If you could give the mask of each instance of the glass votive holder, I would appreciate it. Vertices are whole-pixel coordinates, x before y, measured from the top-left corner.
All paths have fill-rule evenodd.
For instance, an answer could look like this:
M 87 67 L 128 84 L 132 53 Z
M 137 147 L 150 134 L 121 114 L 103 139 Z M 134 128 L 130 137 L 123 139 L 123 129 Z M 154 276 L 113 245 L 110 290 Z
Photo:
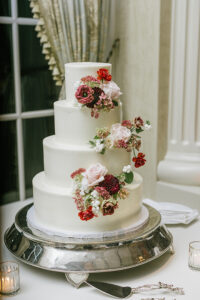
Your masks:
M 200 270 L 200 241 L 193 241 L 189 243 L 189 262 L 188 260 L 189 267 L 196 270 Z
M 16 294 L 19 291 L 20 287 L 19 270 L 19 266 L 16 262 L 6 261 L 8 262 L 4 262 L 0 263 L 0 294 L 3 295 L 12 295 Z

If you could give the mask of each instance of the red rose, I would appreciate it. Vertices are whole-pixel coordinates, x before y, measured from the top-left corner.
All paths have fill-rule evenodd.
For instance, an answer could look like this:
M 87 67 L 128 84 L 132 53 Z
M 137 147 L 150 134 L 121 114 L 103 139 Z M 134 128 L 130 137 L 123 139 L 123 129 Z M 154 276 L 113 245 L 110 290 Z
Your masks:
M 91 219 L 95 216 L 93 212 L 92 211 L 92 206 L 90 206 L 87 210 L 79 212 L 78 214 L 81 220 L 86 221 L 90 220 Z
M 143 166 L 145 164 L 146 160 L 145 158 L 144 160 L 145 154 L 141 153 L 140 154 L 139 152 L 137 157 L 133 157 L 132 161 L 135 163 L 135 167 L 137 168 Z
M 79 103 L 83 104 L 87 104 L 92 102 L 94 99 L 93 94 L 94 92 L 92 88 L 86 85 L 82 85 L 80 86 L 79 86 L 75 94 L 76 97 Z
M 120 124 L 125 127 L 130 128 L 133 126 L 130 120 L 125 120 Z
M 106 69 L 102 69 L 104 68 L 100 69 L 97 71 L 99 81 L 100 80 L 106 79 L 104 80 L 108 81 L 111 81 L 112 77 L 109 73 L 110 72 Z
M 87 170 L 83 168 L 79 168 L 79 169 L 75 171 L 71 174 L 71 178 L 73 179 L 76 175 L 80 174 L 86 171 Z
M 103 215 L 112 215 L 114 212 L 115 208 L 117 208 L 117 205 L 114 205 L 114 204 L 110 202 L 106 202 L 103 206 Z
M 119 180 L 117 178 L 110 174 L 108 174 L 104 176 L 104 180 L 103 181 L 99 183 L 99 186 L 103 187 L 108 191 L 110 195 L 117 193 L 120 189 L 120 187 Z

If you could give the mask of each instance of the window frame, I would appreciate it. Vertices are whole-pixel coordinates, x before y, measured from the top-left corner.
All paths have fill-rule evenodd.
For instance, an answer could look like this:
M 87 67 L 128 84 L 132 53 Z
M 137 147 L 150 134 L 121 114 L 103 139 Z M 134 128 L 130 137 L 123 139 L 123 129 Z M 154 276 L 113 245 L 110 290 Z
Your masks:
M 0 16 L 0 24 L 12 24 L 12 43 L 14 82 L 15 111 L 15 113 L 0 114 L 0 122 L 6 122 L 15 120 L 16 122 L 17 151 L 18 171 L 19 199 L 15 199 L 17 200 L 23 201 L 26 199 L 25 180 L 24 153 L 23 128 L 23 119 L 30 119 L 46 117 L 53 116 L 54 112 L 53 109 L 40 110 L 36 110 L 23 112 L 22 109 L 21 84 L 20 60 L 19 37 L 19 25 L 33 26 L 37 25 L 38 21 L 32 18 L 18 18 L 18 0 L 11 0 L 11 17 Z

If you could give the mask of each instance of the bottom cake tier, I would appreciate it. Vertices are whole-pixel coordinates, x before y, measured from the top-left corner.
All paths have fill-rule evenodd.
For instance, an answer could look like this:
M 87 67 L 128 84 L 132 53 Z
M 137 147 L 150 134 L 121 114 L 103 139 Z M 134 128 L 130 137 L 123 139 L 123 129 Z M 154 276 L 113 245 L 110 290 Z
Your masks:
M 78 216 L 76 205 L 72 197 L 72 189 L 63 188 L 50 184 L 47 180 L 43 171 L 34 177 L 33 182 L 34 211 L 36 221 L 42 226 L 49 229 L 49 231 L 59 231 L 65 233 L 94 233 L 112 231 L 123 229 L 129 227 L 138 222 L 141 216 L 142 190 L 142 177 L 138 174 L 134 172 L 134 179 L 133 183 L 127 186 L 130 195 L 124 200 L 119 200 L 119 206 L 113 215 L 107 215 L 105 216 L 101 215 L 88 221 L 82 221 Z

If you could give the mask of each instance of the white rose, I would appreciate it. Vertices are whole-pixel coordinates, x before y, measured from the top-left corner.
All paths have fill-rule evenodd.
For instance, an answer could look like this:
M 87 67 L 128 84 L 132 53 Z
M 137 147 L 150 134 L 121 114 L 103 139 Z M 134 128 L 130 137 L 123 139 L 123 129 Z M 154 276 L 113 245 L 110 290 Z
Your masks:
M 120 95 L 122 94 L 119 87 L 118 86 L 114 81 L 109 81 L 106 83 L 101 84 L 100 88 L 103 89 L 103 90 L 106 95 L 107 96 L 113 100 L 115 100 L 119 99 Z
M 83 197 L 88 191 L 88 181 L 84 176 L 81 182 L 80 193 Z M 85 174 L 83 173 L 82 173 L 83 175 Z
M 106 148 L 110 149 L 114 146 L 114 142 L 113 141 L 110 137 L 110 134 L 105 140 L 105 142 Z
M 120 140 L 124 140 L 122 141 L 126 142 L 130 139 L 131 135 L 131 131 L 126 127 L 121 125 L 120 123 L 115 123 L 117 124 L 113 124 L 111 128 L 111 133 L 109 137 L 114 142 Z
M 95 189 L 91 194 L 94 198 L 98 198 L 99 195 L 97 191 Z
M 104 143 L 96 143 L 96 144 L 95 148 L 96 152 L 101 152 L 105 147 Z
M 93 213 L 97 215 L 99 211 L 99 209 L 100 201 L 96 200 L 94 200 L 90 203 L 92 204 L 92 209 Z
M 82 188 L 80 191 L 80 195 L 83 196 L 85 195 L 85 192 Z
M 92 210 L 95 215 L 98 215 L 99 211 L 99 206 L 94 206 L 93 205 Z
M 147 124 L 144 125 L 145 129 L 146 130 L 150 130 L 152 127 L 152 125 L 150 124 L 145 123 Z
M 91 203 L 93 207 L 99 207 L 100 203 L 101 202 L 97 200 L 93 200 Z
M 88 186 L 92 186 L 96 185 L 100 182 L 104 180 L 104 176 L 107 174 L 108 170 L 103 166 L 99 163 L 97 163 L 92 165 L 85 171 L 87 172 L 83 173 L 84 177 L 88 180 Z
M 131 165 L 128 165 L 123 167 L 123 172 L 126 173 L 130 173 L 131 171 Z
M 85 189 L 89 188 L 88 187 L 88 181 L 84 176 L 81 182 L 82 187 Z M 84 173 L 86 172 L 82 173 L 82 175 L 86 174 Z

